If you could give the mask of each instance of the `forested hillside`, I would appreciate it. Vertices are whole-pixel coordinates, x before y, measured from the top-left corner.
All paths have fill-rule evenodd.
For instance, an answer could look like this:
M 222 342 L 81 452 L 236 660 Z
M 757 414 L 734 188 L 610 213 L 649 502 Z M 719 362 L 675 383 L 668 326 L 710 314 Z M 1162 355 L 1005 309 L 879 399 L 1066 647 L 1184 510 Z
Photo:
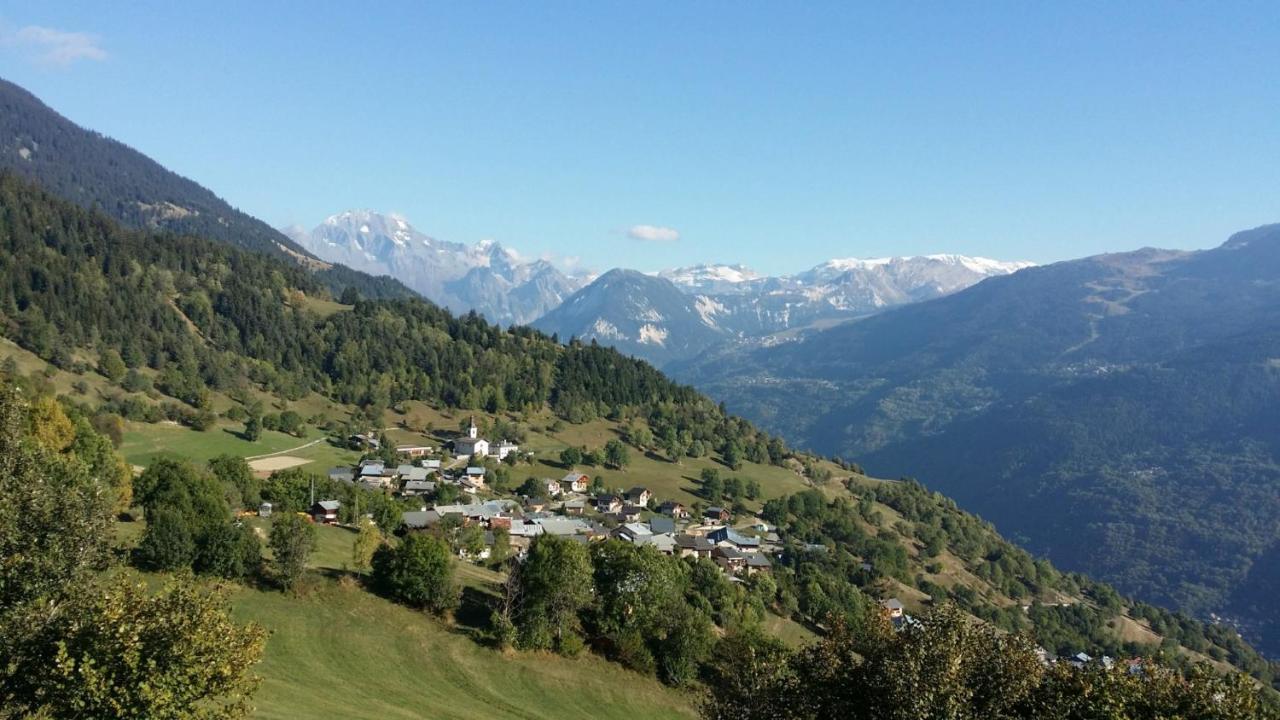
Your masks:
M 869 481 L 852 469 L 793 454 L 785 445 L 732 416 L 692 389 L 674 384 L 646 364 L 594 345 L 560 345 L 533 330 L 491 327 L 476 316 L 456 317 L 422 300 L 363 301 L 317 313 L 308 294 L 317 281 L 294 264 L 196 238 L 126 230 L 99 213 L 82 210 L 9 175 L 0 176 L 0 304 L 4 333 L 46 361 L 73 374 L 103 375 L 112 385 L 79 401 L 104 413 L 131 412 L 139 419 L 171 417 L 202 429 L 212 422 L 211 395 L 243 399 L 223 414 L 247 417 L 258 411 L 249 396 L 262 390 L 284 399 L 317 392 L 350 408 L 352 428 L 405 401 L 519 417 L 549 410 L 571 424 L 607 417 L 625 425 L 616 435 L 677 474 L 681 458 L 713 455 L 728 472 L 754 476 L 743 464 L 780 465 L 814 489 L 766 504 L 761 512 L 794 540 L 837 550 L 819 555 L 796 545 L 760 604 L 815 625 L 834 615 L 865 619 L 879 596 L 904 592 L 914 605 L 951 601 L 1000 627 L 1041 634 L 1054 651 L 1083 647 L 1117 654 L 1156 651 L 1160 636 L 1136 623 L 1146 623 L 1199 655 L 1181 656 L 1227 660 L 1270 681 L 1273 671 L 1232 633 L 1119 599 L 1111 589 L 1060 573 L 1000 539 L 990 528 L 916 485 Z M 725 480 L 716 492 L 706 476 L 697 492 L 711 503 L 739 497 L 744 484 Z M 777 498 L 776 488 L 762 488 L 764 498 Z
M 351 286 L 367 297 L 407 297 L 414 294 L 392 278 L 375 277 L 319 261 L 305 249 L 265 223 L 234 208 L 206 188 L 167 169 L 127 145 L 80 127 L 63 117 L 21 87 L 0 79 L 0 166 L 39 183 L 48 190 L 83 207 L 95 207 L 131 227 L 161 229 L 211 239 L 279 257 L 289 257 L 312 269 L 335 296 Z
M 1059 564 L 1112 581 L 1128 593 L 1204 615 L 1215 612 L 1237 618 L 1265 646 L 1276 649 L 1276 556 L 1280 534 L 1280 373 L 1280 225 L 1237 234 L 1220 248 L 1191 254 L 1149 250 L 1062 263 L 991 280 L 953 296 L 822 332 L 801 342 L 676 372 L 801 446 L 857 458 L 874 471 L 912 474 L 996 523 L 1002 531 Z

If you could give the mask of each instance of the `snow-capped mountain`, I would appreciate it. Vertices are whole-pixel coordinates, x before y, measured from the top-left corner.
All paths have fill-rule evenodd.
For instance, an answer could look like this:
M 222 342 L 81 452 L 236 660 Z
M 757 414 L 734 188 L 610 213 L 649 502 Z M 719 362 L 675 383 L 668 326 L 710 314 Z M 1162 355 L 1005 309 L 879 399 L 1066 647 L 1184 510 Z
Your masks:
M 565 340 L 575 337 L 586 340 L 593 339 L 632 355 L 644 358 L 657 365 L 694 356 L 703 349 L 729 338 L 728 334 L 707 320 L 700 305 L 704 296 L 694 296 L 681 291 L 669 280 L 631 270 L 614 269 L 604 274 L 569 298 L 560 306 L 533 323 L 534 327 Z
M 570 278 L 545 261 L 524 261 L 517 252 L 489 239 L 472 245 L 442 241 L 419 232 L 402 216 L 355 209 L 330 216 L 309 232 L 295 226 L 282 231 L 318 257 L 372 273 L 395 277 L 433 301 L 459 312 L 473 310 L 498 323 L 527 323 L 554 308 L 583 284 L 583 280 Z
M 595 339 L 660 364 L 692 357 L 724 341 L 776 342 L 794 336 L 797 331 L 824 327 L 898 306 L 951 294 L 992 276 L 1012 273 L 1033 263 L 1001 261 L 955 254 L 865 259 L 833 259 L 794 276 L 767 277 L 741 265 L 701 265 L 664 271 L 650 276 L 605 274 L 534 324 L 538 328 L 561 335 Z M 673 300 L 677 293 L 685 295 L 685 303 Z

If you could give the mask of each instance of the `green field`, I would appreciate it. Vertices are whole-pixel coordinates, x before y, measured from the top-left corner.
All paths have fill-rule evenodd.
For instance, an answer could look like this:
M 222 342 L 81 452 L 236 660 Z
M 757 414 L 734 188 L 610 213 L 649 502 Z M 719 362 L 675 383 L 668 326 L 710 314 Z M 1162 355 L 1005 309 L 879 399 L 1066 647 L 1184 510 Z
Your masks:
M 221 455 L 227 454 L 244 457 L 281 453 L 312 460 L 306 469 L 318 472 L 337 464 L 351 464 L 358 458 L 358 453 L 347 449 L 334 447 L 326 441 L 320 431 L 309 427 L 305 436 L 300 438 L 269 430 L 264 431 L 256 442 L 245 441 L 240 435 L 242 424 L 221 422 L 209 430 L 201 432 L 174 424 L 164 423 L 153 424 L 128 422 L 120 452 L 129 463 L 145 467 L 156 457 L 166 455 L 180 456 L 199 462 Z M 301 449 L 295 449 L 314 440 L 321 441 Z
M 309 564 L 314 569 L 298 598 L 272 591 L 237 589 L 232 601 L 238 618 L 258 622 L 272 632 L 263 663 L 257 669 L 265 681 L 255 698 L 256 718 L 342 717 L 347 718 L 626 718 L 693 718 L 692 697 L 587 653 L 573 660 L 543 653 L 503 653 L 478 642 L 467 627 L 453 626 L 378 598 L 342 576 L 350 561 L 354 532 L 339 527 L 318 527 L 318 544 Z M 494 593 L 502 576 L 484 568 L 459 562 L 457 579 L 465 587 L 486 594 Z M 268 530 L 269 522 L 253 519 L 250 524 Z
M 649 718 L 693 718 L 692 699 L 655 681 L 588 654 L 572 660 L 541 653 L 503 653 L 475 642 L 464 629 L 449 628 L 434 619 L 376 597 L 352 584 L 325 579 L 312 582 L 303 598 L 294 598 L 274 591 L 238 590 L 233 600 L 238 617 L 260 623 L 272 632 L 259 673 L 265 680 L 255 698 L 255 718 L 306 718 L 310 717 L 476 719 L 516 718 L 637 720 Z

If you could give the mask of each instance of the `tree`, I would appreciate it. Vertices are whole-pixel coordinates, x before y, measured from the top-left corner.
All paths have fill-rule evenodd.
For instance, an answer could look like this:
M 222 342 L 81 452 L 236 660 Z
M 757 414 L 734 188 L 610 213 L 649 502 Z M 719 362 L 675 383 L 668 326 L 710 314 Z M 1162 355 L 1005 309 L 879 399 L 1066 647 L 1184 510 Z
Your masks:
M 616 439 L 611 439 L 606 444 L 604 450 L 606 463 L 620 470 L 625 468 L 629 463 L 629 452 L 626 446 L 620 441 Z
M 631 443 L 641 450 L 645 450 L 652 446 L 654 442 L 654 436 L 650 429 L 646 426 L 642 425 L 628 432 L 628 437 Z
M 220 455 L 208 461 L 207 466 L 210 472 L 226 489 L 233 507 L 244 509 L 256 509 L 261 502 L 262 483 L 254 474 L 247 461 L 242 457 L 231 455 Z
M 113 348 L 107 348 L 100 353 L 98 368 L 99 372 L 105 377 L 113 383 L 117 383 L 124 378 L 127 372 L 126 366 L 119 352 Z
M 373 555 L 384 544 L 384 538 L 376 523 L 366 518 L 359 520 L 359 530 L 353 546 L 353 567 L 358 571 L 368 570 L 371 566 Z
M 248 671 L 262 656 L 267 632 L 257 625 L 238 626 L 232 619 L 228 602 L 220 593 L 199 588 L 188 580 L 173 581 L 156 595 L 148 595 L 144 586 L 117 579 L 103 590 L 67 607 L 40 630 L 35 647 L 49 648 L 41 657 L 27 654 L 9 659 L 25 671 L 4 684 L 4 709 L 38 717 L 63 718 L 91 717 L 104 719 L 163 718 L 178 720 L 228 720 L 246 717 L 251 712 L 250 697 L 261 680 Z
M 229 579 L 240 579 L 256 573 L 261 563 L 262 544 L 253 529 L 241 523 L 228 522 L 219 526 L 204 536 L 203 540 L 195 550 L 192 566 L 197 572 L 218 576 Z
M 559 457 L 562 464 L 567 468 L 572 468 L 582 462 L 583 458 L 582 452 L 578 448 L 570 446 L 562 450 Z
M 454 562 L 448 545 L 442 538 L 420 533 L 411 533 L 396 547 L 384 545 L 375 552 L 372 562 L 372 578 L 374 587 L 380 592 L 401 603 L 437 614 L 443 614 L 457 607 L 460 599 L 460 591 L 454 580 Z
M 273 514 L 269 540 L 278 581 L 285 590 L 292 589 L 305 571 L 306 565 L 316 541 L 316 530 L 313 524 L 298 514 L 290 512 Z
M 254 414 L 246 418 L 243 434 L 245 440 L 251 442 L 256 442 L 261 436 L 263 425 L 261 416 Z
M 512 571 L 512 581 L 507 584 L 507 603 L 512 622 L 516 629 L 518 645 L 527 649 L 553 649 L 566 654 L 572 654 L 582 647 L 579 613 L 591 602 L 593 590 L 591 562 L 587 551 L 583 546 L 566 539 L 550 535 L 538 535 L 531 544 L 526 559 Z
M 162 506 L 147 514 L 147 525 L 143 538 L 138 547 L 138 556 L 143 566 L 158 570 L 175 570 L 185 567 L 190 567 L 195 557 L 195 540 L 183 514 L 177 509 L 166 506 Z

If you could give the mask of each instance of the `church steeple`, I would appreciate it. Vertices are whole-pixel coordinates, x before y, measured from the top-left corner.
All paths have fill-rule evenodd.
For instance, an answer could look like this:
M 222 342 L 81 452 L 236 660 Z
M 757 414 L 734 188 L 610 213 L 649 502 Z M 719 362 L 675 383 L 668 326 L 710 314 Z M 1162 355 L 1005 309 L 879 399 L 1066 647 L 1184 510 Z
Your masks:
M 472 416 L 470 422 L 468 430 L 468 437 L 471 439 L 478 439 L 478 429 L 476 425 L 474 420 L 474 416 Z

